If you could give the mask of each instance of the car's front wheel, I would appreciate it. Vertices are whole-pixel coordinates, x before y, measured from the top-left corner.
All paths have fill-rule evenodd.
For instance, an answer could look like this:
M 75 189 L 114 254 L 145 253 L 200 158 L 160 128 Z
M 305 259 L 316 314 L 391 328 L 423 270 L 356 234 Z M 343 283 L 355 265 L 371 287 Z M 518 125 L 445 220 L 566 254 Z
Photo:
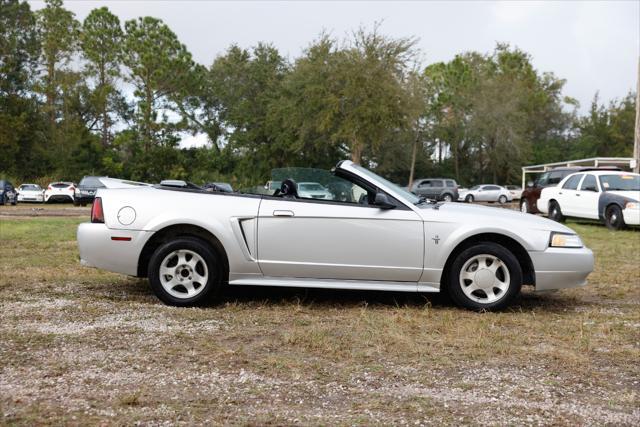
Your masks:
M 617 205 L 614 204 L 607 207 L 605 211 L 605 224 L 609 229 L 614 230 L 619 230 L 624 228 L 625 224 L 621 208 Z
M 529 204 L 527 200 L 525 199 L 523 199 L 520 204 L 520 211 L 523 213 L 530 213 Z
M 458 255 L 452 264 L 449 274 L 448 292 L 455 303 L 465 308 L 475 310 L 498 310 L 507 307 L 519 294 L 522 284 L 522 271 L 518 261 L 511 251 L 500 245 L 492 242 L 482 242 L 466 249 Z
M 471 203 L 475 200 L 474 199 L 473 195 L 467 195 L 465 198 L 465 202 L 470 203 Z
M 223 269 L 220 257 L 208 244 L 196 238 L 186 237 L 181 237 L 164 244 L 157 248 L 149 261 L 148 274 L 151 287 L 158 298 L 167 304 L 177 306 L 189 306 L 200 305 L 214 298 L 222 287 Z
M 549 205 L 548 217 L 553 220 L 557 222 L 564 222 L 565 218 L 563 214 L 559 204 L 555 201 L 551 201 Z

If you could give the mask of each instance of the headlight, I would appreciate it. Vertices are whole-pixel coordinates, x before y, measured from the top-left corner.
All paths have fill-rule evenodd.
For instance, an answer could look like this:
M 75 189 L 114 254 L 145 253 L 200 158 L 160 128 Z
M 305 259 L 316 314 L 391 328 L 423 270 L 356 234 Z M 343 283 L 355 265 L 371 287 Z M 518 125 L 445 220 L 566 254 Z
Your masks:
M 552 232 L 550 239 L 550 247 L 576 248 L 580 248 L 584 246 L 579 236 L 575 234 L 571 234 L 561 233 Z
M 640 209 L 640 203 L 638 202 L 627 202 L 625 206 L 625 209 Z

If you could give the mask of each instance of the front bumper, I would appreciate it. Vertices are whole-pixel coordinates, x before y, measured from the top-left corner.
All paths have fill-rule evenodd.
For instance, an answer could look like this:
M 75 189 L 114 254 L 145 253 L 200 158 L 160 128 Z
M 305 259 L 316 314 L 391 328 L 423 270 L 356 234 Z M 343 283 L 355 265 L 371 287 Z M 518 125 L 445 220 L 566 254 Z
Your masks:
M 18 202 L 43 202 L 45 197 L 41 194 L 33 195 L 35 194 L 19 194 L 17 198 Z
M 536 279 L 535 287 L 537 291 L 560 289 L 584 286 L 587 282 L 587 276 L 594 270 L 594 259 L 593 252 L 584 246 L 583 248 L 549 248 L 544 251 L 529 252 L 534 267 Z
M 625 224 L 630 225 L 640 225 L 640 209 L 631 209 L 627 208 L 622 211 Z
M 114 272 L 133 276 L 137 276 L 139 257 L 144 246 L 153 233 L 145 231 L 108 229 L 105 224 L 93 223 L 83 223 L 78 226 L 77 237 L 81 265 L 98 268 Z M 131 241 L 112 240 L 112 237 L 124 237 L 131 238 Z

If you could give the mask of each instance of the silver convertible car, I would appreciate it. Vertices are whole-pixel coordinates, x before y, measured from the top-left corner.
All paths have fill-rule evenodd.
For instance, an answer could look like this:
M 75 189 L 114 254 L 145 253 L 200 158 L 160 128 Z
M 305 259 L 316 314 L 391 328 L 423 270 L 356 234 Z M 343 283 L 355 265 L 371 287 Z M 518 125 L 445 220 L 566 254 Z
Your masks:
M 504 209 L 454 203 L 440 203 L 419 198 L 351 161 L 341 161 L 333 170 L 320 173 L 315 168 L 313 178 L 331 193 L 331 198 L 308 198 L 298 193 L 294 175 L 282 180 L 281 186 L 273 194 L 265 195 L 206 191 L 191 184 L 181 185 L 171 182 L 154 186 L 136 186 L 98 190 L 89 222 L 79 225 L 77 236 L 82 264 L 137 277 L 147 277 L 155 294 L 165 303 L 180 306 L 197 305 L 214 298 L 227 286 L 271 286 L 415 292 L 447 292 L 459 306 L 477 310 L 499 309 L 508 306 L 520 292 L 522 285 L 531 285 L 538 291 L 583 286 L 594 265 L 593 254 L 571 229 L 551 220 Z

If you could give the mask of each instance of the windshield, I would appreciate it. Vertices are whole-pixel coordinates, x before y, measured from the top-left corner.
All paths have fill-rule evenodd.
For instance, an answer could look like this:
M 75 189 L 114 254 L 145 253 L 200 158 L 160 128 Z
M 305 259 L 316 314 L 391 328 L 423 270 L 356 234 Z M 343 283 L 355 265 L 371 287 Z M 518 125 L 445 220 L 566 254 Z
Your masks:
M 20 187 L 21 191 L 41 191 L 41 187 L 37 185 L 27 184 L 29 185 L 23 185 Z
M 617 174 L 615 175 L 602 175 L 599 177 L 603 191 L 640 191 L 640 175 L 632 174 Z
M 379 182 L 388 187 L 405 198 L 405 200 L 413 204 L 420 203 L 421 199 L 412 193 L 389 181 L 361 166 L 354 164 L 353 163 L 353 167 L 375 182 Z
M 300 183 L 298 187 L 300 189 L 298 190 L 315 191 L 323 191 L 324 189 L 320 184 L 312 183 Z

